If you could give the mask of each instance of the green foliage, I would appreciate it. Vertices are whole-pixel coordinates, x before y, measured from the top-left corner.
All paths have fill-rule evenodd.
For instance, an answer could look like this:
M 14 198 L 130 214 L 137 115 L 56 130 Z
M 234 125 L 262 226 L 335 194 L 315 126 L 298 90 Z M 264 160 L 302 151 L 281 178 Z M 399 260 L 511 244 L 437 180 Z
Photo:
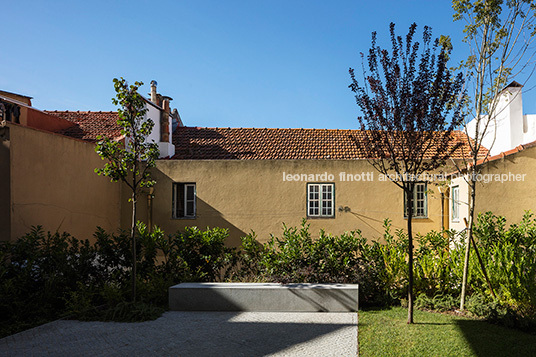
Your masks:
M 527 211 L 519 224 L 513 224 L 506 230 L 504 217 L 498 217 L 489 212 L 479 215 L 475 229 L 475 235 L 480 253 L 489 275 L 492 285 L 495 289 L 501 303 L 523 310 L 530 309 L 536 306 L 536 220 L 531 212 Z M 481 274 L 474 274 L 473 279 L 473 289 L 480 294 L 489 296 L 490 294 Z
M 32 231 L 15 242 L 0 242 L 0 249 L 1 264 L 0 269 L 0 313 L 2 325 L 8 329 L 6 333 L 3 329 L 2 334 L 12 332 L 17 329 L 17 325 L 24 327 L 28 326 L 32 321 L 39 322 L 55 318 L 64 309 L 65 301 L 71 292 L 78 288 L 78 281 L 88 281 L 94 279 L 98 269 L 93 263 L 96 257 L 96 250 L 86 241 L 80 241 L 65 233 L 44 233 L 40 227 L 34 227 Z
M 137 297 L 136 290 L 137 246 L 139 245 L 136 239 L 136 215 L 137 197 L 142 187 L 151 187 L 156 183 L 151 178 L 150 169 L 156 165 L 156 160 L 159 155 L 158 144 L 153 141 L 148 143 L 148 138 L 154 126 L 154 122 L 145 115 L 147 111 L 145 100 L 138 92 L 139 87 L 144 83 L 135 81 L 134 85 L 129 85 L 124 78 L 119 79 L 113 78 L 116 97 L 111 100 L 114 104 L 119 106 L 117 124 L 119 125 L 124 142 L 119 141 L 118 138 L 113 138 L 98 136 L 95 150 L 100 157 L 106 161 L 104 168 L 96 168 L 95 173 L 109 177 L 112 182 L 121 181 L 129 187 L 131 192 L 132 211 L 131 232 L 131 262 L 132 266 L 131 275 L 131 298 L 134 302 Z
M 383 268 L 381 272 L 382 279 L 389 288 L 389 294 L 396 299 L 400 298 L 405 294 L 406 290 L 408 271 L 406 259 L 406 255 L 408 250 L 408 242 L 407 235 L 401 230 L 396 230 L 394 237 L 391 232 L 391 220 L 384 220 L 384 232 L 383 239 L 385 243 L 381 244 L 377 242 L 373 243 L 375 249 L 379 251 L 383 264 Z
M 467 302 L 466 307 L 469 312 L 475 316 L 483 317 L 489 319 L 496 320 L 502 315 L 506 314 L 507 310 L 501 304 L 486 297 L 477 293 L 473 293 L 469 298 Z
M 421 293 L 417 298 L 415 302 L 415 307 L 422 309 L 426 309 L 433 310 L 441 312 L 447 311 L 455 309 L 459 302 L 458 299 L 451 295 L 447 294 L 438 294 L 430 297 L 423 293 Z
M 39 226 L 16 242 L 0 242 L 0 311 L 1 337 L 32 326 L 64 316 L 88 320 L 138 321 L 158 317 L 168 304 L 168 287 L 184 281 L 216 281 L 228 278 L 238 259 L 235 249 L 224 246 L 228 231 L 218 228 L 202 231 L 194 227 L 167 237 L 157 226 L 150 232 L 144 224 L 137 222 L 137 249 L 140 253 L 137 257 L 137 269 L 138 302 L 128 304 L 131 260 L 129 235 L 124 230 L 115 235 L 98 228 L 94 235 L 95 242 L 81 241 L 65 233 L 44 233 Z
M 437 294 L 456 294 L 459 290 L 458 279 L 461 271 L 460 264 L 464 262 L 462 252 L 451 248 L 456 246 L 453 242 L 453 232 L 438 232 L 432 231 L 425 235 L 416 235 L 417 246 L 415 250 L 413 267 L 415 292 L 432 297 Z M 406 257 L 408 246 L 408 237 L 404 231 L 398 230 L 393 234 L 391 230 L 391 223 L 388 219 L 384 221 L 384 231 L 382 242 L 373 241 L 362 248 L 362 257 L 368 261 L 373 261 L 382 267 L 379 271 L 379 276 L 388 288 L 387 292 L 393 300 L 402 300 L 407 293 L 407 283 L 408 271 Z
M 334 236 L 321 231 L 316 239 L 312 237 L 305 219 L 299 227 L 284 226 L 281 237 L 272 236 L 268 243 L 260 244 L 253 233 L 243 238 L 240 251 L 225 246 L 228 231 L 218 228 L 203 230 L 192 227 L 168 236 L 156 226 L 150 232 L 144 224 L 137 223 L 137 282 L 139 299 L 136 304 L 128 304 L 131 258 L 128 234 L 123 231 L 113 234 L 97 228 L 94 244 L 76 239 L 65 233 L 45 233 L 38 227 L 17 241 L 0 243 L 0 313 L 3 336 L 38 323 L 68 315 L 75 318 L 129 321 L 150 318 L 167 306 L 167 293 L 170 286 L 185 281 L 226 281 L 230 280 L 293 283 L 360 283 L 360 306 L 381 305 L 402 301 L 406 295 L 407 269 L 406 255 L 408 240 L 403 230 L 392 232 L 390 220 L 384 221 L 384 233 L 379 241 L 368 241 L 357 231 Z M 498 298 L 492 299 L 476 257 L 471 260 L 469 299 L 466 306 L 470 313 L 504 325 L 534 331 L 536 327 L 536 219 L 527 211 L 520 223 L 506 227 L 504 218 L 488 213 L 480 215 L 475 226 L 476 243 Z M 454 309 L 458 302 L 464 254 L 463 244 L 464 236 L 456 236 L 449 232 L 431 232 L 422 236 L 418 234 L 414 260 L 416 307 L 441 311 Z
M 138 91 L 143 82 L 137 82 L 129 86 L 125 79 L 114 78 L 114 86 L 116 93 L 116 98 L 111 99 L 114 104 L 119 106 L 118 113 L 119 118 L 117 123 L 121 129 L 121 134 L 125 139 L 125 143 L 113 138 L 99 136 L 95 150 L 103 160 L 107 161 L 103 168 L 94 169 L 97 174 L 107 176 L 113 181 L 123 181 L 129 186 L 131 190 L 137 193 L 140 187 L 152 187 L 155 182 L 150 179 L 150 173 L 148 169 L 155 166 L 155 162 L 159 155 L 158 146 L 156 142 L 146 142 L 154 126 L 154 122 L 149 118 L 144 118 L 147 111 L 145 101 Z
M 309 225 L 304 221 L 300 227 L 284 227 L 281 239 L 273 236 L 266 244 L 259 244 L 253 233 L 243 239 L 240 264 L 242 280 L 257 281 L 277 281 L 285 283 L 318 282 L 361 283 L 361 302 L 365 305 L 402 301 L 407 293 L 407 266 L 406 255 L 408 244 L 407 234 L 401 230 L 392 233 L 390 220 L 385 220 L 382 241 L 368 241 L 357 232 L 347 233 L 337 237 L 321 231 L 318 238 L 313 239 L 309 231 Z M 475 229 L 477 245 L 498 298 L 493 301 L 476 256 L 472 257 L 469 269 L 471 285 L 467 292 L 474 295 L 468 306 L 470 313 L 496 321 L 518 321 L 512 325 L 521 326 L 534 318 L 536 293 L 536 221 L 528 211 L 519 224 L 513 224 L 507 230 L 504 218 L 487 213 L 479 216 Z M 463 271 L 465 235 L 456 235 L 452 232 L 433 232 L 416 236 L 417 245 L 413 267 L 414 273 L 415 289 L 419 296 L 416 302 L 418 307 L 443 311 L 455 309 L 460 291 L 460 282 Z
M 254 233 L 242 239 L 242 250 L 240 255 L 241 277 L 256 281 L 269 281 L 285 283 L 360 283 L 360 303 L 366 304 L 381 303 L 385 298 L 385 287 L 379 276 L 380 269 L 376 261 L 363 258 L 364 250 L 368 249 L 366 239 L 362 237 L 359 231 L 345 233 L 339 236 L 334 236 L 322 231 L 317 239 L 313 239 L 309 231 L 309 225 L 304 219 L 300 227 L 288 227 L 284 224 L 282 238 L 273 237 L 265 244 L 257 243 Z
M 195 227 L 188 227 L 182 232 L 177 232 L 172 238 L 175 249 L 173 255 L 184 264 L 186 279 L 189 281 L 220 281 L 229 278 L 232 271 L 237 261 L 236 250 L 225 246 L 225 240 L 228 236 L 228 230 L 219 228 L 208 229 L 204 232 Z

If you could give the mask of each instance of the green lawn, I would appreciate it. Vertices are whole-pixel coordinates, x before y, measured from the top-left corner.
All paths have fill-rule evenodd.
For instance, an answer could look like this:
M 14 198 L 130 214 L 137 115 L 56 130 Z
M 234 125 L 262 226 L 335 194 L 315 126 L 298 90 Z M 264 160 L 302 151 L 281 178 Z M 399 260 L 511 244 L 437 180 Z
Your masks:
M 530 356 L 536 356 L 536 336 L 481 321 L 447 315 L 416 310 L 414 317 L 415 325 L 406 325 L 407 310 L 400 307 L 380 310 L 368 310 L 359 312 L 359 355 L 364 357 L 369 356 Z

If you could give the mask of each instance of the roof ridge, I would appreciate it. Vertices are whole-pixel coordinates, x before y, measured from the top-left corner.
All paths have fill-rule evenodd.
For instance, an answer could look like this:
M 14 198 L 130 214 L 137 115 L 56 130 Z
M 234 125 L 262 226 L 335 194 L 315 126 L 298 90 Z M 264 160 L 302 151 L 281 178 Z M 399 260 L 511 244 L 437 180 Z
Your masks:
M 360 129 L 342 129 L 320 128 L 277 128 L 255 127 L 210 127 L 188 126 L 181 126 L 176 129 L 202 129 L 225 130 L 286 130 L 299 131 L 303 130 L 312 131 L 331 131 L 335 132 L 340 131 L 364 131 Z
M 44 112 L 49 113 L 119 113 L 116 111 L 81 111 L 63 110 L 43 110 Z

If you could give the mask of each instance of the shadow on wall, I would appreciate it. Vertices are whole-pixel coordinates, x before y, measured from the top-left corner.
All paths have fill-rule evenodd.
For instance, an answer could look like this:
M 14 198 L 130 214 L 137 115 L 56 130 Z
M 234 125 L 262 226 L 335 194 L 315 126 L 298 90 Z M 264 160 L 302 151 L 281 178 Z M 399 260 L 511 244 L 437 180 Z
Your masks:
M 198 196 L 196 198 L 196 215 L 195 219 L 185 218 L 172 218 L 173 214 L 172 188 L 174 181 L 168 176 L 161 171 L 157 171 L 154 176 L 156 183 L 154 191 L 154 198 L 152 201 L 152 208 L 149 209 L 147 199 L 138 199 L 138 219 L 148 224 L 149 220 L 155 225 L 163 229 L 166 234 L 172 234 L 185 228 L 195 226 L 202 230 L 217 227 L 227 229 L 229 233 L 229 237 L 226 242 L 227 246 L 237 247 L 241 246 L 241 237 L 246 236 L 246 233 L 227 220 L 222 213 L 206 202 Z M 122 223 L 123 227 L 129 227 L 131 216 L 131 208 L 130 204 L 123 204 Z M 123 189 L 125 195 L 128 192 Z M 147 193 L 143 194 L 146 198 Z M 151 220 L 148 216 L 152 216 Z
M 212 228 L 218 227 L 227 229 L 229 232 L 229 237 L 227 243 L 228 246 L 237 247 L 241 246 L 241 237 L 247 236 L 247 233 L 237 227 L 224 218 L 224 217 L 219 211 L 198 197 L 197 198 L 197 218 L 194 220 L 184 220 L 184 222 L 190 222 L 193 224 L 187 224 L 184 226 L 194 225 L 201 229 L 203 229 L 207 227 Z

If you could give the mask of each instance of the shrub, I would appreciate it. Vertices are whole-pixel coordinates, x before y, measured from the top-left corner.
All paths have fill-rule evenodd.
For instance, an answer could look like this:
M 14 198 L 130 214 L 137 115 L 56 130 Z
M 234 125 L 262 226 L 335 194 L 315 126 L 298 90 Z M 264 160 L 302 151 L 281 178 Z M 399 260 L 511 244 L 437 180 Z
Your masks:
M 171 242 L 171 247 L 168 259 L 177 259 L 177 263 L 183 266 L 184 270 L 183 281 L 222 281 L 229 277 L 233 270 L 237 262 L 236 249 L 225 246 L 225 241 L 228 236 L 228 230 L 219 228 L 208 229 L 203 232 L 196 227 L 188 227 L 182 232 L 178 232 L 170 238 Z
M 476 243 L 490 279 L 498 298 L 501 303 L 520 310 L 531 310 L 536 304 L 536 221 L 529 210 L 524 215 L 520 223 L 511 225 L 507 230 L 505 226 L 505 219 L 494 215 L 490 212 L 478 216 L 475 232 Z M 490 296 L 491 294 L 482 273 L 475 256 L 472 260 L 476 274 L 472 275 L 472 287 L 475 292 L 481 295 Z
M 362 250 L 366 245 L 366 241 L 361 235 L 359 231 L 345 233 L 339 236 L 334 236 L 321 231 L 318 239 L 312 239 L 307 222 L 303 220 L 300 227 L 288 227 L 284 224 L 282 238 L 273 237 L 265 244 L 258 243 L 253 233 L 242 239 L 241 256 L 241 277 L 247 277 L 251 280 L 269 281 L 285 283 L 360 283 L 360 302 L 366 305 L 384 300 L 385 289 L 379 276 L 381 267 L 374 261 L 363 259 Z
M 212 281 L 225 279 L 235 268 L 237 257 L 236 250 L 223 245 L 228 234 L 226 230 L 217 228 L 202 231 L 193 227 L 166 237 L 157 226 L 150 232 L 144 224 L 138 222 L 137 257 L 138 302 L 129 304 L 131 255 L 129 235 L 123 230 L 114 235 L 98 227 L 94 235 L 95 243 L 91 246 L 88 240 L 80 241 L 66 233 L 44 233 L 40 227 L 33 228 L 31 232 L 14 242 L 0 242 L 0 322 L 2 326 L 1 337 L 39 323 L 67 315 L 84 319 L 114 319 L 122 321 L 130 321 L 156 317 L 167 306 L 169 286 L 185 281 Z
M 438 294 L 430 297 L 423 293 L 422 293 L 417 296 L 415 303 L 415 307 L 421 309 L 428 309 L 442 312 L 451 310 L 455 309 L 459 302 L 456 298 L 451 295 L 447 294 Z
M 6 330 L 2 329 L 2 335 L 18 330 L 18 326 L 27 327 L 31 321 L 40 322 L 55 318 L 64 311 L 69 296 L 79 288 L 79 281 L 91 281 L 99 271 L 94 264 L 96 257 L 96 250 L 87 241 L 80 241 L 65 233 L 44 233 L 41 227 L 34 227 L 32 231 L 15 242 L 1 242 L 0 247 L 0 256 L 2 260 L 0 267 L 0 309 L 1 323 L 3 327 L 10 327 Z

